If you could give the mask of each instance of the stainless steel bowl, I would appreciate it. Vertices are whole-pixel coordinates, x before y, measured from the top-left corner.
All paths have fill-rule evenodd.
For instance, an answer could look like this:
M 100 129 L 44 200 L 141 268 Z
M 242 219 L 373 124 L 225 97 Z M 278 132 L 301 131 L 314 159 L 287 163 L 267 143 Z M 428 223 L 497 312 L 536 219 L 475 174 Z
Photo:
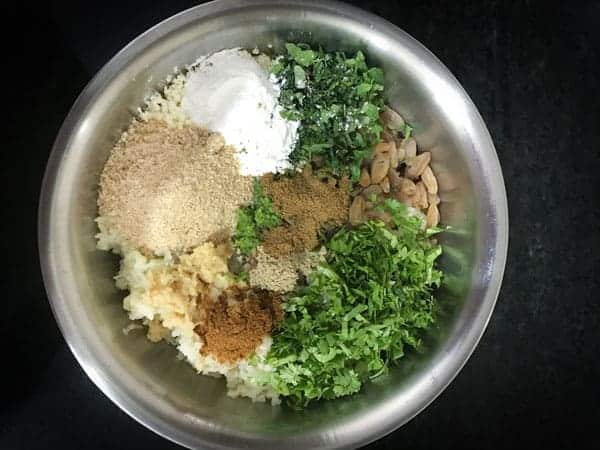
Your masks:
M 77 100 L 59 132 L 46 171 L 40 205 L 39 230 L 41 262 L 49 299 L 63 334 L 83 369 L 102 391 L 132 417 L 163 436 L 191 448 L 345 448 L 363 445 L 401 426 L 434 400 L 458 373 L 475 348 L 489 320 L 500 288 L 507 250 L 507 204 L 501 171 L 491 138 L 475 106 L 450 72 L 421 44 L 385 20 L 348 5 L 318 1 L 248 1 L 223 0 L 192 8 L 155 26 L 129 44 L 96 75 Z M 177 66 L 181 67 L 210 52 L 231 47 L 280 48 L 286 40 L 313 42 L 329 49 L 364 50 L 371 61 L 385 68 L 388 100 L 415 126 L 420 146 L 432 152 L 434 169 L 439 175 L 442 220 L 454 228 L 442 236 L 445 252 L 441 263 L 447 275 L 439 296 L 442 311 L 439 326 L 426 337 L 424 353 L 409 355 L 396 370 L 368 385 L 355 397 L 320 403 L 300 412 L 226 397 L 222 380 L 196 375 L 191 367 L 176 358 L 175 348 L 149 343 L 141 333 L 122 333 L 128 319 L 120 304 L 124 294 L 115 290 L 112 279 L 118 262 L 107 253 L 95 251 L 96 189 L 99 173 L 113 143 L 132 117 L 132 111 Z

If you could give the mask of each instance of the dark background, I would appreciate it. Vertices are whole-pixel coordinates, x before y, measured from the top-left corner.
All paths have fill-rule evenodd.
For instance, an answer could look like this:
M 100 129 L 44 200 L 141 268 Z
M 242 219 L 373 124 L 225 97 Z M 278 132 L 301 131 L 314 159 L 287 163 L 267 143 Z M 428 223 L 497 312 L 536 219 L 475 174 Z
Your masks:
M 599 288 L 600 107 L 600 2 L 495 1 L 406 1 L 353 2 L 399 25 L 433 51 L 459 79 L 480 110 L 492 134 L 504 172 L 510 211 L 510 246 L 503 286 L 493 318 L 476 352 L 450 387 L 425 411 L 401 429 L 368 447 L 372 449 L 423 448 L 600 448 L 600 302 Z M 147 430 L 118 409 L 85 376 L 67 347 L 51 315 L 40 274 L 36 243 L 36 210 L 41 178 L 54 137 L 74 99 L 97 70 L 126 43 L 153 24 L 195 3 L 186 1 L 143 1 L 59 3 L 13 3 L 3 7 L 4 50 L 16 49 L 16 60 L 9 59 L 3 73 L 11 78 L 2 85 L 7 142 L 0 148 L 2 231 L 0 246 L 4 258 L 2 274 L 3 311 L 1 320 L 3 389 L 0 404 L 0 448 L 9 450 L 61 448 L 94 449 L 174 449 L 178 447 Z

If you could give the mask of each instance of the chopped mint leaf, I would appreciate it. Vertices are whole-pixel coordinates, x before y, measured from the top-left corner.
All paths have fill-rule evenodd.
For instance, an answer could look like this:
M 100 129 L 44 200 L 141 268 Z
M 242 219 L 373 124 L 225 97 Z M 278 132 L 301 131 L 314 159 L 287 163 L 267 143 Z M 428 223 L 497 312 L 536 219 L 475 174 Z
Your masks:
M 322 166 L 335 175 L 350 174 L 353 180 L 357 180 L 361 161 L 370 156 L 372 147 L 379 142 L 382 130 L 379 115 L 383 108 L 383 73 L 381 69 L 367 66 L 363 52 L 357 52 L 352 58 L 341 52 L 326 53 L 321 49 L 311 49 L 308 45 L 287 43 L 286 47 L 287 53 L 278 59 L 273 71 L 281 82 L 280 103 L 283 109 L 282 116 L 287 119 L 301 121 L 297 143 L 290 156 L 290 161 L 298 167 L 317 158 L 322 161 Z

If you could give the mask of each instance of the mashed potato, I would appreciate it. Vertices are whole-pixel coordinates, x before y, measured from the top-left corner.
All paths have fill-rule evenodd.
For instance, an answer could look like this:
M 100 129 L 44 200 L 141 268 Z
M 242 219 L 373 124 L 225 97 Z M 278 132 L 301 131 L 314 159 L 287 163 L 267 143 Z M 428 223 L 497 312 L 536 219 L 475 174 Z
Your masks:
M 165 257 L 148 257 L 133 248 L 111 231 L 103 219 L 97 220 L 101 232 L 97 236 L 99 249 L 111 250 L 122 256 L 120 269 L 115 278 L 117 288 L 130 291 L 123 301 L 124 310 L 128 311 L 131 320 L 142 320 L 149 326 L 148 338 L 154 342 L 164 338 L 173 343 L 189 363 L 201 374 L 226 376 L 228 395 L 233 397 L 244 396 L 256 401 L 270 401 L 275 404 L 280 403 L 277 394 L 270 388 L 254 381 L 273 369 L 263 362 L 271 344 L 271 338 L 267 335 L 256 350 L 257 364 L 249 364 L 248 360 L 241 360 L 229 364 L 220 362 L 211 356 L 201 354 L 202 341 L 194 331 L 199 322 L 196 299 L 202 293 L 216 299 L 224 289 L 234 286 L 236 280 L 228 273 L 227 260 L 230 254 L 228 246 L 205 243 L 195 248 L 192 253 L 181 256 L 177 262 L 169 255 Z

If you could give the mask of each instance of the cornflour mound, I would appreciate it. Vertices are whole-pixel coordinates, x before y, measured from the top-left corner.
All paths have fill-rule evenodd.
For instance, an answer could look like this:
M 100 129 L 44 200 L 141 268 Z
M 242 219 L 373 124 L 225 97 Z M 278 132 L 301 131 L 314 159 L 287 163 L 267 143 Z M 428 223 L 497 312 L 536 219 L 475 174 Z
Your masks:
M 299 123 L 281 118 L 281 108 L 278 103 L 279 87 L 269 75 L 268 71 L 264 68 L 246 51 L 239 49 L 228 49 L 202 58 L 192 65 L 188 74 L 181 103 L 182 108 L 196 125 L 221 133 L 227 144 L 235 147 L 242 175 L 256 176 L 271 172 L 280 172 L 291 167 L 288 157 L 294 147 Z

